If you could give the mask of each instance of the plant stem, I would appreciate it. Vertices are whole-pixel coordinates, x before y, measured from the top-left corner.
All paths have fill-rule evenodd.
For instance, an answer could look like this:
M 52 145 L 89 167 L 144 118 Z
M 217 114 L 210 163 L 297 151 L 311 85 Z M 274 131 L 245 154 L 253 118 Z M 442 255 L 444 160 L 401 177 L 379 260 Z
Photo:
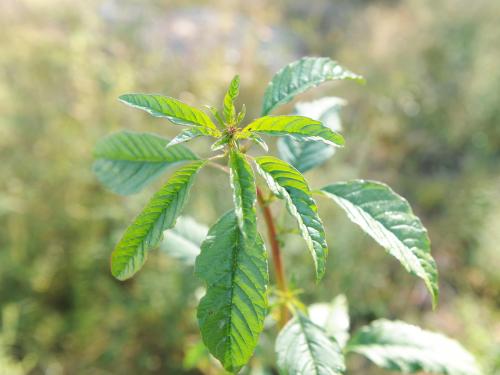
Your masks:
M 270 244 L 278 289 L 286 296 L 288 293 L 281 253 L 280 245 L 277 236 L 277 232 L 274 223 L 274 219 L 271 211 L 264 198 L 261 190 L 257 186 L 257 196 L 258 202 L 261 208 L 268 232 L 268 236 Z M 289 318 L 289 312 L 286 305 L 282 303 L 280 310 L 280 316 L 279 325 L 281 328 L 285 325 Z

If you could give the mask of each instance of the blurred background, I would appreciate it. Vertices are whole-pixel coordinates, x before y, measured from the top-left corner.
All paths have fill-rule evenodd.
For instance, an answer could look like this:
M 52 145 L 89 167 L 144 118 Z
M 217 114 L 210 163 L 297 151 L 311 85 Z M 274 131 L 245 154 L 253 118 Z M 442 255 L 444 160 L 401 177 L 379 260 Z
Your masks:
M 349 101 L 341 113 L 347 146 L 319 169 L 307 173 L 313 187 L 348 178 L 373 178 L 387 183 L 408 199 L 429 230 L 440 273 L 441 301 L 436 311 L 432 311 L 423 283 L 405 272 L 399 264 L 356 227 L 331 203 L 321 201 L 320 212 L 326 225 L 331 251 L 326 278 L 315 287 L 311 262 L 300 239 L 291 236 L 285 256 L 290 279 L 304 290 L 304 302 L 328 301 L 341 292 L 347 296 L 354 328 L 377 318 L 402 319 L 454 337 L 476 356 L 486 374 L 500 374 L 500 68 L 500 2 L 492 0 L 376 0 L 254 0 L 250 1 L 140 0 L 0 0 L 0 374 L 220 374 L 202 350 L 194 317 L 201 284 L 194 276 L 192 268 L 155 251 L 143 269 L 132 281 L 118 282 L 109 275 L 109 255 L 123 230 L 159 184 L 131 197 L 120 197 L 101 188 L 91 171 L 93 145 L 100 137 L 122 128 L 156 132 L 171 138 L 179 129 L 119 103 L 116 96 L 128 92 L 165 93 L 194 105 L 219 104 L 230 79 L 236 72 L 242 76 L 240 103 L 247 103 L 248 119 L 259 115 L 262 93 L 273 74 L 284 65 L 305 55 L 328 56 L 367 78 L 365 87 L 349 82 L 327 84 L 300 97 L 303 101 L 333 94 Z M 207 170 L 199 175 L 187 213 L 208 226 L 230 206 L 227 181 L 218 171 Z M 252 362 L 252 374 L 272 374 L 272 335 L 264 338 L 259 354 Z M 351 374 L 384 374 L 361 359 L 348 357 Z M 209 144 L 196 139 L 192 148 L 202 152 Z

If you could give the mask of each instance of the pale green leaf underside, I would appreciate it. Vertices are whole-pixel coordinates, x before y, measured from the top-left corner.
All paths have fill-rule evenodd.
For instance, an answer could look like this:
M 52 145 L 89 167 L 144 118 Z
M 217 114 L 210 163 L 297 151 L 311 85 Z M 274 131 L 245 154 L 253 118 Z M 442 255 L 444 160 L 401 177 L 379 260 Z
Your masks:
M 267 309 L 267 294 L 268 276 L 266 252 L 263 242 L 259 235 L 252 238 L 243 236 L 240 229 L 234 211 L 229 211 L 211 228 L 206 239 L 201 248 L 201 253 L 196 261 L 195 270 L 196 274 L 207 283 L 207 290 L 198 307 L 197 315 L 203 340 L 210 351 L 222 364 L 227 371 L 236 372 L 247 363 L 252 355 L 263 327 Z
M 399 321 L 378 320 L 358 331 L 349 342 L 347 350 L 351 352 L 355 352 L 365 356 L 377 365 L 385 369 L 408 373 L 414 373 L 423 371 L 427 373 L 449 375 L 480 375 L 481 373 L 472 355 L 468 352 L 457 342 L 441 334 L 425 331 L 418 327 Z
M 237 220 L 243 235 L 249 237 L 250 239 L 255 237 L 256 233 L 255 217 L 256 213 L 255 207 L 256 197 L 255 177 L 252 169 L 245 156 L 236 150 L 231 150 L 229 160 L 230 182 L 233 192 L 233 199 Z
M 348 79 L 362 82 L 363 78 L 345 69 L 336 62 L 326 57 L 305 57 L 297 61 L 293 62 L 282 69 L 273 77 L 266 90 L 264 95 L 262 115 L 267 115 L 277 107 L 281 105 L 289 102 L 297 95 L 309 89 L 327 81 Z
M 357 224 L 392 255 L 400 261 L 407 271 L 423 279 L 432 296 L 434 306 L 437 302 L 438 296 L 438 274 L 436 264 L 430 253 L 430 241 L 426 230 L 419 219 L 414 215 L 408 202 L 396 193 L 386 185 L 378 182 L 359 180 L 354 180 L 330 185 L 321 189 L 324 195 L 333 199 L 347 214 L 350 220 Z
M 183 162 L 197 160 L 197 156 L 187 148 L 181 145 L 165 149 L 168 140 L 160 136 L 148 133 L 142 133 L 127 131 L 122 131 L 110 135 L 98 141 L 94 150 L 95 161 L 92 169 L 101 183 L 114 192 L 121 194 L 132 194 L 139 191 L 159 176 L 168 168 Z
M 323 329 L 316 325 L 303 314 L 298 313 L 280 332 L 276 342 L 277 363 L 281 374 L 286 375 L 340 375 L 345 373 L 345 367 L 344 358 L 341 350 L 337 343 L 329 337 Z
M 333 299 L 330 303 L 316 303 L 309 306 L 308 309 L 309 316 L 312 322 L 319 326 L 330 336 L 334 337 L 341 348 L 344 348 L 349 338 L 349 334 L 350 322 L 347 299 L 344 295 L 339 295 Z
M 321 220 L 318 215 L 318 210 L 316 204 L 311 195 L 310 190 L 303 176 L 294 168 L 285 162 L 277 158 L 270 156 L 263 156 L 255 159 L 259 173 L 263 176 L 271 190 L 278 197 L 285 200 L 289 211 L 297 220 L 302 235 L 313 258 L 316 270 L 316 279 L 319 281 L 323 276 L 325 272 L 325 266 L 328 250 L 323 225 Z
M 165 96 L 153 94 L 137 94 L 126 94 L 119 97 L 121 101 L 128 105 L 145 111 L 153 116 L 166 118 L 175 124 L 186 126 L 195 126 L 199 127 L 204 131 L 206 135 L 219 136 L 220 132 L 213 123 L 209 117 L 205 113 L 198 109 L 190 106 L 176 99 Z
M 248 138 L 253 133 L 275 136 L 282 136 L 287 135 L 302 140 L 318 141 L 330 145 L 343 146 L 345 142 L 343 137 L 329 128 L 325 126 L 320 122 L 303 116 L 266 116 L 258 119 L 247 125 L 239 135 L 239 138 Z
M 124 280 L 130 278 L 142 267 L 146 260 L 148 251 L 157 246 L 161 240 L 163 231 L 173 227 L 184 206 L 188 199 L 189 192 L 197 172 L 204 165 L 206 161 L 196 161 L 181 168 L 174 173 L 167 182 L 151 199 L 144 209 L 127 229 L 111 255 L 111 269 L 113 276 L 120 280 Z
M 189 128 L 184 130 L 176 136 L 167 144 L 166 148 L 169 148 L 175 145 L 191 141 L 191 140 L 199 137 L 205 135 L 203 131 L 199 128 L 195 127 L 194 127 Z
M 169 256 L 182 262 L 187 265 L 194 265 L 196 257 L 199 255 L 201 244 L 206 237 L 208 231 L 208 227 L 195 221 L 193 218 L 185 216 L 180 216 L 177 220 L 174 228 L 165 231 L 159 249 Z

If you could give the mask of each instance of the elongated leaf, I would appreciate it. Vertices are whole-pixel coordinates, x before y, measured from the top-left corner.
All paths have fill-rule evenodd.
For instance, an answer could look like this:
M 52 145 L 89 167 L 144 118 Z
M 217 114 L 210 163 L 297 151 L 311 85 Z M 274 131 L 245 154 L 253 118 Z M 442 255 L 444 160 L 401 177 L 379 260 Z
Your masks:
M 175 137 L 167 144 L 166 148 L 169 148 L 175 145 L 187 142 L 198 137 L 205 135 L 203 131 L 199 128 L 193 127 L 184 130 Z
M 339 375 L 345 373 L 345 367 L 344 358 L 341 349 L 335 341 L 328 337 L 327 333 L 302 314 L 298 313 L 283 329 L 280 333 L 276 341 L 277 363 L 281 374 L 286 375 Z
M 336 62 L 327 57 L 305 57 L 288 65 L 281 70 L 273 77 L 266 90 L 263 103 L 262 115 L 267 115 L 278 106 L 289 102 L 297 95 L 309 89 L 327 81 L 348 79 L 363 82 L 363 78 L 345 69 Z
M 182 216 L 177 219 L 175 227 L 164 232 L 163 239 L 160 244 L 160 250 L 169 256 L 179 260 L 187 265 L 194 265 L 196 257 L 199 255 L 201 244 L 206 237 L 208 230 L 206 226 L 199 223 L 190 217 Z
M 341 135 L 326 127 L 321 122 L 302 116 L 265 116 L 254 121 L 245 127 L 242 132 L 238 134 L 238 138 L 246 138 L 250 137 L 252 133 L 264 134 L 274 136 L 282 136 L 287 135 L 302 140 L 319 141 L 329 145 L 344 146 L 344 139 Z
M 297 220 L 302 236 L 305 240 L 308 248 L 312 255 L 316 270 L 316 278 L 318 282 L 324 276 L 326 259 L 328 252 L 323 225 L 321 220 L 318 215 L 316 203 L 313 199 L 309 188 L 303 176 L 294 168 L 282 160 L 269 156 L 264 156 L 256 158 L 257 167 L 260 174 L 264 177 L 272 192 L 280 198 L 285 200 L 289 211 Z
M 224 112 L 224 117 L 227 123 L 231 124 L 235 123 L 236 119 L 236 112 L 235 108 L 234 103 L 239 94 L 240 76 L 236 75 L 231 82 L 227 92 L 224 99 L 224 107 L 223 114 Z
M 329 336 L 333 336 L 341 348 L 343 349 L 349 338 L 349 333 L 350 321 L 347 300 L 344 295 L 338 295 L 331 303 L 316 303 L 309 306 L 308 310 L 311 321 L 322 328 Z
M 386 185 L 378 182 L 359 180 L 354 180 L 330 185 L 321 189 L 324 195 L 333 199 L 347 214 L 351 221 L 357 224 L 392 255 L 400 261 L 407 271 L 423 279 L 432 296 L 434 306 L 437 302 L 438 296 L 438 276 L 436 264 L 430 253 L 430 241 L 426 231 L 421 222 L 413 213 L 407 201 L 396 193 Z
M 166 96 L 151 94 L 126 94 L 119 97 L 122 102 L 130 106 L 143 110 L 156 117 L 163 117 L 168 119 L 174 124 L 186 126 L 196 126 L 202 128 L 206 135 L 219 136 L 220 132 L 206 114 L 198 109 L 190 106 L 176 99 Z
M 235 212 L 241 232 L 244 236 L 248 236 L 250 239 L 255 237 L 256 233 L 255 217 L 256 213 L 255 207 L 256 197 L 255 177 L 252 169 L 250 165 L 243 154 L 233 149 L 230 153 L 229 163 L 230 173 L 230 180 L 233 191 L 233 199 L 235 207 Z
M 279 139 L 277 144 L 281 158 L 289 163 L 302 173 L 307 171 L 320 165 L 333 156 L 335 152 L 335 147 L 318 142 L 297 140 L 296 138 L 286 136 Z M 324 98 L 310 102 L 299 102 L 295 107 L 295 112 L 297 115 L 304 116 L 320 121 L 327 127 L 334 131 L 341 131 L 341 126 L 339 112 L 342 106 L 345 105 L 345 101 L 336 97 L 326 97 Z
M 350 341 L 347 347 L 348 351 L 362 354 L 380 367 L 405 373 L 414 373 L 423 371 L 427 373 L 449 375 L 477 375 L 481 373 L 472 355 L 468 352 L 457 342 L 441 334 L 425 331 L 418 327 L 399 321 L 377 320 L 356 333 Z
M 188 199 L 189 192 L 197 172 L 204 165 L 206 161 L 196 161 L 181 168 L 173 174 L 166 184 L 154 195 L 144 209 L 127 229 L 111 255 L 111 269 L 113 276 L 120 280 L 124 280 L 133 276 L 142 266 L 146 260 L 148 251 L 158 245 L 161 239 L 163 231 L 174 226 L 176 220 Z
M 235 211 L 229 211 L 211 228 L 205 241 L 202 245 L 201 255 L 196 259 L 195 273 L 207 283 L 207 292 L 200 302 L 197 314 L 203 340 L 210 351 L 222 364 L 227 371 L 236 372 L 248 362 L 257 344 L 259 335 L 263 328 L 267 307 L 267 295 L 268 275 L 266 253 L 263 242 L 259 235 L 253 238 L 243 236 L 237 221 Z
M 183 162 L 197 160 L 197 156 L 187 148 L 181 145 L 164 149 L 169 140 L 150 133 L 140 133 L 128 131 L 122 131 L 108 136 L 98 141 L 94 151 L 94 159 L 93 170 L 100 182 L 114 192 L 121 194 L 131 194 L 139 191 L 155 179 L 168 168 Z

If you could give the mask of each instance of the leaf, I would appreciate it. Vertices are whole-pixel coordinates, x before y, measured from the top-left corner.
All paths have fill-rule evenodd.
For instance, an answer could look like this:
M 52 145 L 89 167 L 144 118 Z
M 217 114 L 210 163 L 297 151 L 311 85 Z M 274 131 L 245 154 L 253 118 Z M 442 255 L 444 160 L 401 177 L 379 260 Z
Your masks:
M 160 250 L 167 254 L 169 256 L 179 260 L 187 265 L 194 265 L 195 259 L 200 254 L 200 247 L 207 234 L 208 230 L 206 226 L 199 223 L 190 217 L 180 216 L 177 220 L 175 227 L 164 232 L 163 239 L 160 244 Z
M 241 232 L 245 236 L 251 239 L 256 236 L 256 213 L 255 208 L 256 196 L 255 177 L 252 169 L 245 156 L 241 153 L 235 150 L 231 150 L 229 157 L 230 180 L 233 191 L 233 200 L 235 208 L 235 212 Z
M 206 108 L 211 112 L 213 116 L 219 124 L 220 125 L 223 127 L 224 127 L 224 121 L 218 109 L 214 107 L 209 105 L 205 105 Z
M 318 215 L 316 203 L 313 199 L 309 188 L 303 176 L 294 168 L 285 162 L 272 156 L 263 156 L 255 159 L 259 173 L 264 177 L 272 192 L 278 197 L 285 200 L 289 211 L 297 220 L 302 236 L 305 240 L 308 248 L 312 255 L 316 270 L 316 278 L 318 282 L 323 276 L 325 272 L 325 266 L 328 250 L 323 225 L 321 220 Z
M 229 87 L 224 99 L 224 106 L 223 111 L 224 117 L 227 123 L 231 124 L 235 123 L 236 119 L 236 112 L 235 108 L 234 103 L 239 94 L 240 77 L 237 74 L 232 80 Z
M 337 343 L 328 337 L 325 331 L 316 325 L 303 314 L 298 313 L 282 330 L 279 334 L 276 341 L 277 363 L 281 373 L 284 375 L 339 375 L 345 373 L 345 367 L 344 358 L 341 350 Z
M 419 219 L 414 215 L 410 206 L 406 200 L 397 194 L 386 185 L 375 181 L 354 180 L 330 185 L 321 189 L 322 193 L 336 202 L 347 214 L 350 220 L 357 224 L 369 235 L 392 255 L 400 261 L 407 271 L 423 279 L 432 296 L 433 306 L 437 305 L 438 295 L 438 274 L 436 264 L 430 253 L 430 242 L 426 230 Z
M 198 128 L 193 127 L 185 130 L 180 133 L 175 137 L 167 144 L 165 148 L 168 148 L 178 144 L 184 143 L 201 136 L 205 135 L 203 131 L 202 130 Z
M 144 209 L 127 229 L 111 255 L 111 269 L 113 276 L 120 280 L 124 280 L 130 278 L 142 267 L 146 260 L 148 251 L 158 245 L 161 239 L 163 231 L 174 226 L 176 220 L 188 199 L 189 192 L 197 172 L 205 163 L 205 161 L 196 161 L 181 168 L 174 173 L 167 182 L 151 199 Z
M 230 136 L 228 135 L 224 135 L 214 142 L 210 147 L 212 151 L 217 151 L 223 148 L 224 148 L 225 145 L 229 143 L 230 140 Z
M 288 135 L 301 140 L 319 141 L 329 145 L 344 146 L 344 138 L 339 134 L 324 126 L 321 122 L 302 116 L 267 116 L 257 119 L 248 125 L 238 134 L 238 138 L 246 138 L 250 137 L 252 133 L 264 134 L 274 136 L 279 136 Z
M 377 365 L 385 369 L 399 371 L 405 373 L 414 373 L 422 371 L 428 373 L 448 375 L 477 375 L 481 373 L 472 355 L 468 352 L 457 342 L 441 334 L 425 331 L 418 327 L 399 321 L 382 320 L 375 321 L 359 330 L 349 342 L 347 348 L 348 352 L 354 352 L 365 356 Z
M 266 90 L 264 96 L 262 115 L 267 115 L 278 106 L 289 102 L 297 95 L 309 89 L 327 81 L 348 79 L 360 82 L 364 82 L 363 78 L 345 69 L 336 62 L 326 57 L 305 57 L 288 65 L 282 69 L 273 77 Z
M 252 355 L 263 327 L 267 309 L 267 294 L 268 276 L 266 251 L 260 234 L 253 238 L 243 236 L 237 221 L 235 211 L 229 211 L 210 229 L 207 237 L 201 248 L 201 253 L 196 260 L 195 273 L 207 283 L 207 292 L 200 302 L 197 314 L 203 340 L 210 351 L 222 364 L 226 370 L 237 373 L 240 368 L 246 364 Z
M 195 126 L 200 127 L 205 134 L 217 137 L 221 134 L 215 125 L 205 113 L 198 109 L 190 106 L 176 99 L 165 96 L 150 94 L 126 94 L 119 97 L 120 101 L 130 106 L 143 110 L 156 117 L 162 117 L 166 118 L 176 125 L 191 126 Z
M 308 310 L 311 321 L 325 330 L 325 331 L 329 336 L 333 336 L 341 348 L 344 348 L 349 338 L 349 333 L 350 321 L 347 300 L 344 295 L 338 295 L 334 300 L 329 303 L 316 303 L 309 306 Z
M 295 139 L 292 137 L 286 136 L 279 139 L 277 143 L 278 148 L 281 158 L 293 166 L 303 174 L 307 171 L 320 165 L 333 156 L 335 152 L 335 147 L 321 143 L 312 141 L 303 141 Z M 327 127 L 334 131 L 341 131 L 339 112 L 343 105 L 345 105 L 345 101 L 336 97 L 327 97 L 311 102 L 299 102 L 295 107 L 295 111 L 297 115 L 304 116 L 320 121 Z
M 108 136 L 98 141 L 94 150 L 95 161 L 92 169 L 101 183 L 113 192 L 121 194 L 132 194 L 138 192 L 170 167 L 186 161 L 197 160 L 197 156 L 187 148 L 181 145 L 165 148 L 168 140 L 159 136 L 148 133 L 140 133 L 128 131 L 122 131 Z
M 269 150 L 269 148 L 266 142 L 258 135 L 254 133 L 248 138 L 250 139 L 256 143 L 266 152 L 270 151 Z

